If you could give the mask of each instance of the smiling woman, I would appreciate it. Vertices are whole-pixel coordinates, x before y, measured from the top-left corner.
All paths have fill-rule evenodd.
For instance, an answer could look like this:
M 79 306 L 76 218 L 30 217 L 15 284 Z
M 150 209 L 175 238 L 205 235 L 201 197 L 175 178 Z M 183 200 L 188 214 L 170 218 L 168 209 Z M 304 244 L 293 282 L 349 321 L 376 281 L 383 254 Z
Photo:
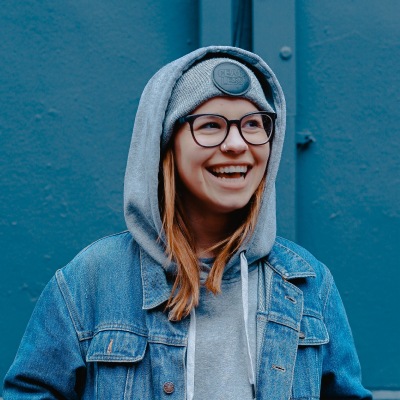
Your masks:
M 302 247 L 276 236 L 275 184 L 285 131 L 285 102 L 281 87 L 267 64 L 258 56 L 238 48 L 213 46 L 199 49 L 164 67 L 151 79 L 144 90 L 136 117 L 125 178 L 125 218 L 129 231 L 101 239 L 85 249 L 50 281 L 38 302 L 14 362 L 5 380 L 4 399 L 117 399 L 160 399 L 172 394 L 177 399 L 351 399 L 371 399 L 371 395 L 361 384 L 360 366 L 343 306 L 329 270 Z
M 228 213 L 245 207 L 265 176 L 266 169 L 269 156 L 269 143 L 257 145 L 249 145 L 242 136 L 237 126 L 231 126 L 228 132 L 228 124 L 225 129 L 220 129 L 221 123 L 215 129 L 210 123 L 196 127 L 198 131 L 208 130 L 207 136 L 220 135 L 220 130 L 224 133 L 215 147 L 205 147 L 194 142 L 187 122 L 177 130 L 173 142 L 173 149 L 176 167 L 180 180 L 183 184 L 181 196 L 186 212 L 190 215 L 196 213 L 205 215 L 219 213 Z M 258 110 L 256 106 L 248 100 L 241 98 L 214 97 L 195 109 L 193 113 L 200 115 L 213 112 L 228 118 L 238 120 L 247 114 Z M 268 139 L 267 135 L 264 130 L 263 136 Z M 202 133 L 194 133 L 198 138 Z

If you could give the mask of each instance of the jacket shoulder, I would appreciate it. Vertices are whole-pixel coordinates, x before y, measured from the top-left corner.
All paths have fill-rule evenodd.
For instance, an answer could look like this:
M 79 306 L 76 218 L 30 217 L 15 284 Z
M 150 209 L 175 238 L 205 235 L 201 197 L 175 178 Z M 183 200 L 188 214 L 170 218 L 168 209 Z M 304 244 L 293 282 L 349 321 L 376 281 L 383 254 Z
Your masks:
M 90 244 L 81 250 L 64 269 L 65 271 L 78 263 L 83 262 L 89 262 L 96 259 L 98 261 L 103 259 L 108 261 L 118 254 L 121 254 L 121 251 L 127 250 L 133 243 L 133 239 L 129 231 L 124 231 L 103 237 Z
M 277 237 L 269 257 L 272 263 L 276 265 L 277 272 L 281 274 L 286 279 L 306 277 L 312 277 L 316 278 L 330 275 L 329 269 L 313 255 L 307 250 L 301 246 L 287 239 L 281 237 Z
M 56 272 L 56 281 L 76 327 L 84 335 L 91 335 L 99 330 L 111 328 L 121 328 L 134 331 L 143 330 L 138 324 L 142 319 L 142 286 L 140 270 L 140 261 L 138 247 L 129 232 L 121 232 L 98 240 L 85 248 L 67 265 Z

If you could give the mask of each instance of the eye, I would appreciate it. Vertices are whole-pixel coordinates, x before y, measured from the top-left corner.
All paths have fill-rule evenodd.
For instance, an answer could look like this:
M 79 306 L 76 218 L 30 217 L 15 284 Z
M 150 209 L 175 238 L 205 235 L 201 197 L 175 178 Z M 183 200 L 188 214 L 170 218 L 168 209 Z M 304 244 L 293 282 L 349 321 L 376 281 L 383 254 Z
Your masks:
M 206 122 L 202 124 L 202 125 L 197 128 L 199 129 L 221 129 L 221 128 L 220 124 L 216 122 L 210 121 L 211 122 Z
M 225 121 L 220 117 L 219 116 L 211 115 L 204 115 L 196 118 L 193 124 L 193 127 L 196 132 L 206 133 L 210 133 L 218 131 L 218 132 L 224 130 L 226 125 Z
M 242 129 L 258 129 L 262 128 L 262 122 L 260 117 L 254 117 L 256 118 L 251 118 L 247 119 L 242 122 Z

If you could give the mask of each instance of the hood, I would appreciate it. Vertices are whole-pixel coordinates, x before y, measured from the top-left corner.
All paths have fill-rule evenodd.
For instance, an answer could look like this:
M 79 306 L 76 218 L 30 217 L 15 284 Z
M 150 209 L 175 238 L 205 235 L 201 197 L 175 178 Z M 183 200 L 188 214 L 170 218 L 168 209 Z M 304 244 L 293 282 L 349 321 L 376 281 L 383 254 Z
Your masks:
M 125 176 L 124 191 L 124 210 L 127 227 L 135 240 L 146 254 L 157 264 L 167 268 L 168 261 L 164 251 L 165 243 L 158 203 L 158 181 L 164 119 L 171 93 L 178 79 L 194 63 L 207 57 L 228 57 L 243 63 L 253 71 L 262 85 L 267 100 L 277 114 L 275 132 L 267 172 L 267 179 L 258 221 L 251 238 L 247 239 L 237 254 L 232 257 L 225 270 L 228 274 L 232 265 L 239 263 L 239 253 L 245 251 L 249 264 L 267 255 L 275 243 L 276 231 L 275 182 L 282 150 L 285 129 L 286 109 L 283 92 L 273 72 L 260 57 L 252 53 L 238 48 L 225 46 L 212 46 L 196 50 L 165 66 L 152 77 L 146 86 L 141 97 L 135 120 Z

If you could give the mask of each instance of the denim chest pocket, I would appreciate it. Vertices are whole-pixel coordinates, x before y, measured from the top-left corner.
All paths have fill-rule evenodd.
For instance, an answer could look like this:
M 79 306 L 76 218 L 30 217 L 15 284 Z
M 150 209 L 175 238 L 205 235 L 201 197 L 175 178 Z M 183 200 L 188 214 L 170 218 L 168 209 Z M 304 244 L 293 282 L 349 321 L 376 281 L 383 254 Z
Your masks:
M 300 327 L 299 346 L 304 346 L 321 345 L 329 343 L 329 337 L 327 329 L 321 315 L 315 312 L 309 310 L 305 310 L 303 314 Z
M 322 347 L 329 342 L 329 335 L 325 324 L 321 315 L 311 310 L 304 310 L 300 327 L 298 352 L 295 366 L 291 400 L 300 399 L 304 400 L 309 399 L 319 399 L 320 395 L 320 391 L 322 368 Z
M 127 400 L 135 398 L 134 393 L 141 398 L 146 398 L 141 389 L 145 383 L 137 375 L 142 375 L 140 370 L 145 356 L 147 344 L 147 337 L 143 336 L 127 331 L 111 330 L 103 330 L 94 335 L 91 341 L 86 355 L 86 359 L 88 371 L 87 376 L 87 383 L 86 387 L 91 387 L 94 391 L 86 397 L 105 400 L 110 399 L 116 400 L 121 399 Z

